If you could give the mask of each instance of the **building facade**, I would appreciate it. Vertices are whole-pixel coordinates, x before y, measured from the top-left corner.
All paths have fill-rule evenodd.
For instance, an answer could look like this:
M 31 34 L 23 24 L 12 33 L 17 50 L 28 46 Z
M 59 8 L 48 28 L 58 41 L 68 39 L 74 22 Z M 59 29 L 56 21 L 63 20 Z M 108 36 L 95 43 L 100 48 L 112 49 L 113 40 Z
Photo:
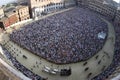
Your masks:
M 11 25 L 18 22 L 17 16 L 16 13 L 12 12 L 11 12 L 7 14 L 7 18 L 9 19 L 9 24 Z
M 117 10 L 117 7 L 110 4 L 111 2 L 112 1 L 104 0 L 79 0 L 77 1 L 78 3 L 77 2 L 78 6 L 85 6 L 90 9 L 96 12 L 98 12 L 98 13 L 107 17 L 111 20 L 113 20 L 117 19 L 116 21 L 117 21 L 119 20 L 115 17 L 118 17 L 119 19 L 118 14 L 119 16 L 119 10 Z
M 115 21 L 116 24 L 117 22 L 120 26 L 120 8 L 118 8 L 116 12 Z
M 64 0 L 64 7 L 68 7 L 76 5 L 76 0 Z
M 18 21 L 18 17 L 17 19 L 16 13 L 12 12 L 8 12 L 10 13 L 6 13 L 4 17 L 0 20 L 0 27 L 4 29 L 8 27 L 13 24 L 17 23 Z
M 0 8 L 0 18 L 4 17 L 4 13 L 3 8 Z
M 65 7 L 66 6 L 67 7 L 71 5 L 75 5 L 75 4 L 74 0 L 27 0 L 28 2 L 29 7 L 30 9 L 31 17 L 34 18 L 38 17 L 45 14 L 53 12 L 57 10 L 59 10 Z
M 0 28 L 4 29 L 9 26 L 10 26 L 9 21 L 10 20 L 6 17 L 3 17 L 0 21 Z
M 30 19 L 29 8 L 28 6 L 18 5 L 14 6 L 15 7 L 11 6 L 6 8 L 5 6 L 4 10 L 0 8 L 0 18 L 1 16 L 0 23 L 0 27 L 4 29 L 9 26 L 18 22 L 21 21 L 25 20 Z
M 28 0 L 28 3 L 31 10 L 30 13 L 31 11 L 31 15 L 33 18 L 41 16 L 43 12 L 45 14 L 58 9 L 63 8 L 64 4 L 64 1 L 62 0 Z
M 25 20 L 30 19 L 29 11 L 29 7 L 27 6 L 17 6 L 15 11 L 17 15 L 18 21 L 22 21 Z
M 116 7 L 109 5 L 106 1 L 92 0 L 90 1 L 89 2 L 88 7 L 92 10 L 96 11 L 101 14 L 109 17 L 112 19 L 113 19 L 116 11 Z

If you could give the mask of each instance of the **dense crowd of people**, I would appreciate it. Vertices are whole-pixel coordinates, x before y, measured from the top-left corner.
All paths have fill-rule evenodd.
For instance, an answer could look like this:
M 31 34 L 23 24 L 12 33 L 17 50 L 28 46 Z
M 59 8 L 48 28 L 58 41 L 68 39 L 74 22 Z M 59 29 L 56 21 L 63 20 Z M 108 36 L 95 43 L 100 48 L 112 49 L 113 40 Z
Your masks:
M 98 33 L 103 31 L 104 32 L 107 34 L 108 30 L 107 29 L 107 24 L 104 22 L 95 16 L 97 15 L 88 10 L 85 10 L 81 8 L 76 8 L 76 9 L 52 16 L 42 20 L 38 21 L 35 22 L 24 27 L 17 31 L 16 30 L 10 35 L 10 39 L 19 45 L 42 57 L 45 58 L 50 61 L 57 63 L 66 63 L 75 62 L 88 59 L 89 58 L 99 51 L 103 46 L 105 41 L 105 39 L 98 39 Z M 109 67 L 104 71 L 97 76 L 92 79 L 93 80 L 104 80 L 110 76 L 116 69 L 116 67 L 120 66 L 120 32 L 120 28 L 117 24 L 114 25 L 116 34 L 115 51 L 115 53 L 113 59 L 113 61 Z M 26 68 L 21 64 L 4 48 L 3 49 L 4 51 L 6 56 L 12 61 L 15 67 L 28 77 L 34 80 L 41 80 L 43 79 L 39 76 L 33 73 Z
M 113 60 L 111 64 L 107 69 L 97 76 L 92 79 L 93 80 L 104 80 L 108 78 L 116 69 L 116 68 L 120 66 L 120 26 L 117 24 L 112 23 L 114 24 L 115 32 L 116 39 L 115 42 L 115 53 L 113 57 Z
M 98 34 L 102 32 L 106 34 L 106 38 L 108 31 L 107 24 L 98 17 L 97 16 L 97 15 L 90 11 L 91 10 L 80 8 L 75 8 L 75 9 L 51 16 L 47 18 L 34 22 L 21 28 L 17 32 L 16 30 L 11 34 L 10 35 L 10 40 L 14 41 L 16 43 L 24 48 L 25 48 L 32 52 L 33 53 L 38 55 L 52 62 L 61 64 L 66 63 L 71 63 L 89 59 L 91 57 L 101 49 L 102 49 L 106 39 L 98 38 Z
M 47 79 L 43 78 L 29 70 L 16 60 L 16 58 L 12 56 L 6 48 L 2 47 L 4 52 L 4 53 L 8 59 L 12 62 L 14 66 L 26 76 L 33 80 L 45 80 Z

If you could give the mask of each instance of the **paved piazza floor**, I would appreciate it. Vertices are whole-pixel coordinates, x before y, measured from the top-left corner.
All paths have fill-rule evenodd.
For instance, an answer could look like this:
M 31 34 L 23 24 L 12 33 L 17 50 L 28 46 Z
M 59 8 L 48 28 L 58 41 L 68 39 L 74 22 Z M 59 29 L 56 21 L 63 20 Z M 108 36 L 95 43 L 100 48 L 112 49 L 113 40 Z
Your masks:
M 86 62 L 86 61 L 76 63 L 72 64 L 62 65 L 57 65 L 53 63 L 51 63 L 47 61 L 46 60 L 39 57 L 26 50 L 14 43 L 9 40 L 9 33 L 11 33 L 14 29 L 14 28 L 10 28 L 6 30 L 6 32 L 1 34 L 0 37 L 1 40 L 0 43 L 4 45 L 18 61 L 30 70 L 39 75 L 46 78 L 48 77 L 48 80 L 87 80 L 86 77 L 90 71 L 91 72 L 93 73 L 91 77 L 91 79 L 94 75 L 98 75 L 101 70 L 101 66 L 106 65 L 110 65 L 111 61 L 112 61 L 112 57 L 110 56 L 113 56 L 114 52 L 115 36 L 114 29 L 112 25 L 107 21 L 103 19 L 103 20 L 109 24 L 108 29 L 109 31 L 107 40 L 102 50 L 100 51 L 91 58 L 88 61 L 87 59 L 88 64 L 86 65 L 89 66 L 90 70 L 88 72 L 84 72 L 84 68 L 85 70 L 86 66 L 83 66 L 83 63 Z M 72 71 L 72 74 L 70 76 L 66 77 L 62 77 L 58 75 L 55 75 L 44 72 L 42 72 L 42 70 L 44 66 L 47 66 L 51 68 L 56 68 L 60 69 L 67 68 L 71 67 Z M 101 65 L 97 65 L 97 62 L 102 58 L 104 58 L 101 60 L 103 60 Z M 20 29 L 18 28 L 22 26 L 20 26 L 15 26 L 15 30 L 16 29 Z M 95 59 L 95 58 L 98 54 L 99 56 L 98 60 Z M 24 60 L 23 55 L 27 56 L 27 59 L 25 59 Z M 102 57 L 104 54 L 107 57 Z M 110 59 L 105 59 L 108 57 L 110 57 Z M 108 55 L 103 52 L 109 53 Z

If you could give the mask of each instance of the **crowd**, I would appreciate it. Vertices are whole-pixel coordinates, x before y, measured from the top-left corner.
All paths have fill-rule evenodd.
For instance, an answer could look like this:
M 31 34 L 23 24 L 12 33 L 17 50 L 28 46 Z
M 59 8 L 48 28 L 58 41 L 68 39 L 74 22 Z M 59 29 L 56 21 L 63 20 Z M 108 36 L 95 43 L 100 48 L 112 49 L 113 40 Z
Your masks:
M 10 40 L 11 40 L 24 48 L 25 48 L 32 52 L 33 53 L 38 55 L 52 62 L 61 64 L 66 63 L 71 63 L 86 60 L 93 56 L 96 53 L 102 48 L 104 44 L 106 39 L 102 39 L 98 38 L 98 34 L 102 32 L 104 32 L 107 36 L 108 31 L 107 24 L 100 19 L 97 15 L 90 11 L 91 10 L 80 8 L 75 8 L 75 9 L 51 16 L 42 20 L 39 20 L 23 27 L 18 30 L 19 31 L 14 30 L 12 34 L 10 34 Z
M 107 29 L 107 24 L 104 22 L 95 16 L 97 15 L 88 10 L 85 10 L 81 8 L 76 8 L 76 9 L 52 16 L 42 20 L 37 21 L 24 27 L 20 28 L 20 30 L 16 31 L 16 30 L 10 35 L 10 39 L 19 45 L 42 57 L 45 58 L 50 61 L 57 63 L 66 63 L 75 62 L 88 59 L 89 58 L 99 51 L 103 46 L 105 41 L 105 39 L 98 39 L 98 33 L 103 31 L 104 32 L 107 34 L 108 30 Z M 116 67 L 120 66 L 120 32 L 120 28 L 118 25 L 114 25 L 115 27 L 116 37 L 115 52 L 114 56 L 113 61 L 109 67 L 104 71 L 100 74 L 92 79 L 93 80 L 104 80 L 110 76 L 116 69 Z M 21 64 L 13 57 L 10 55 L 8 51 L 4 48 L 3 48 L 6 55 L 13 63 L 16 68 L 22 72 L 27 76 L 34 80 L 34 79 L 38 80 L 42 80 L 43 79 L 39 76 L 33 73 L 26 68 Z
M 107 79 L 111 74 L 112 76 L 112 74 L 116 69 L 116 68 L 120 66 L 120 26 L 116 24 L 112 23 L 114 24 L 115 32 L 116 39 L 115 44 L 115 52 L 112 63 L 111 64 L 107 69 L 97 76 L 92 79 L 93 80 L 103 80 Z
M 8 59 L 12 62 L 14 66 L 26 76 L 33 80 L 46 80 L 46 79 L 41 77 L 38 75 L 34 73 L 29 70 L 16 60 L 16 58 L 11 55 L 8 50 L 3 47 L 2 46 L 4 53 Z

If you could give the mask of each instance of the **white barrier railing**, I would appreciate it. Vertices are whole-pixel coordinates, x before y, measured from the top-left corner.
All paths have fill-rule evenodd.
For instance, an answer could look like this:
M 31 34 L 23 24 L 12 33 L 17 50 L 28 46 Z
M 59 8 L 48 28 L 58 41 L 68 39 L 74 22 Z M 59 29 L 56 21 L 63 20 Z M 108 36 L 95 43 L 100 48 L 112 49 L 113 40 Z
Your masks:
M 16 70 L 9 65 L 3 60 L 0 58 L 0 64 L 1 62 L 3 66 L 4 65 L 7 69 L 18 77 L 22 79 L 23 80 L 31 80 L 31 79 L 27 77 L 20 72 Z M 1 46 L 0 47 L 0 52 L 4 57 L 4 53 Z

